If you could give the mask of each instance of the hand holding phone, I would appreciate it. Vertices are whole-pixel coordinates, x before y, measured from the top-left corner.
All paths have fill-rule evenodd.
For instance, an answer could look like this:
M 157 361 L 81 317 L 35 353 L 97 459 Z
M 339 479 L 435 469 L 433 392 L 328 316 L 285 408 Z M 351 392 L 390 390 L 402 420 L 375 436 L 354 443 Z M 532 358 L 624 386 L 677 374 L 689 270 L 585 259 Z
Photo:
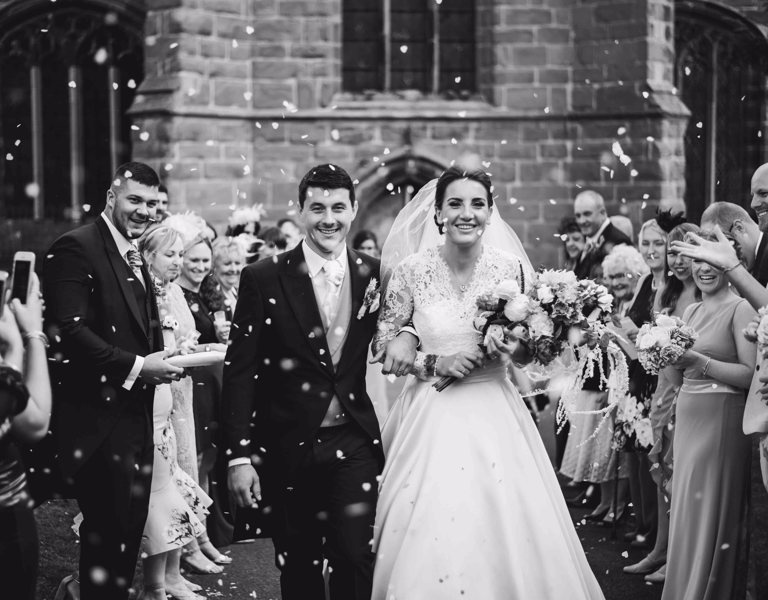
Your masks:
M 8 282 L 9 276 L 8 272 L 0 270 L 0 317 L 2 317 L 4 310 L 6 302 L 6 286 Z
M 31 290 L 31 282 L 34 271 L 35 259 L 35 253 L 20 251 L 14 254 L 11 293 L 11 300 L 18 299 L 22 304 L 26 304 Z

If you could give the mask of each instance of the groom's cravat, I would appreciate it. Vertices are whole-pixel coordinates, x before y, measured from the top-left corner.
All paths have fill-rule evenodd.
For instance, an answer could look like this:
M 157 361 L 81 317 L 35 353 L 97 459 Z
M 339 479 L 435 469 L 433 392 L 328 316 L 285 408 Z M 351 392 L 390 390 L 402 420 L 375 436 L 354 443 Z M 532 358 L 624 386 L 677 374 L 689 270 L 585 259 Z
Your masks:
M 137 249 L 133 247 L 126 252 L 126 259 L 131 269 L 142 286 L 145 287 L 144 279 L 141 268 L 143 263 L 141 256 Z
M 334 319 L 338 310 L 339 299 L 341 287 L 344 280 L 344 269 L 338 259 L 326 261 L 323 266 L 323 270 L 326 282 L 326 289 L 322 308 L 326 318 L 326 323 L 330 324 Z

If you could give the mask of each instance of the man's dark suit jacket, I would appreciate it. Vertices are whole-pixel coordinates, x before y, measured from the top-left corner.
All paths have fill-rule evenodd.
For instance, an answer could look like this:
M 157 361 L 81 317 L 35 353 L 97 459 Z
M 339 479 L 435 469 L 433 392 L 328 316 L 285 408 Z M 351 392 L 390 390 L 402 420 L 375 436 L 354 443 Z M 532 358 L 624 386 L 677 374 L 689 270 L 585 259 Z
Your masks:
M 609 223 L 600 236 L 601 242 L 589 251 L 586 255 L 579 258 L 575 267 L 574 272 L 579 279 L 588 278 L 593 279 L 601 276 L 601 267 L 603 259 L 609 254 L 611 249 L 616 245 L 625 244 L 632 245 L 631 240 L 622 232 L 610 223 Z
M 126 411 L 136 416 L 138 410 L 147 414 L 151 434 L 154 387 L 136 379 L 130 392 L 122 387 L 134 364 L 136 355 L 145 356 L 163 348 L 162 337 L 153 288 L 145 269 L 146 294 L 137 286 L 141 285 L 119 252 L 107 225 L 100 216 L 96 221 L 67 233 L 54 242 L 44 262 L 44 288 L 46 329 L 52 343 L 51 352 L 56 360 L 51 367 L 54 402 L 51 430 L 56 446 L 61 474 L 68 480 L 113 431 Z M 138 299 L 144 295 L 143 305 Z
M 242 272 L 238 299 L 224 371 L 223 402 L 223 419 L 228 459 L 258 455 L 264 461 L 259 469 L 262 488 L 274 484 L 286 486 L 308 450 L 335 393 L 346 412 L 364 431 L 375 445 L 381 466 L 383 462 L 378 421 L 365 387 L 367 351 L 376 327 L 377 314 L 367 311 L 358 319 L 365 290 L 372 278 L 379 280 L 379 261 L 362 253 L 347 249 L 348 267 L 347 276 L 351 277 L 351 313 L 347 336 L 337 368 L 332 363 L 318 306 L 301 245 L 275 259 L 265 259 L 246 267 Z
M 764 233 L 757 250 L 755 262 L 752 269 L 751 274 L 759 281 L 762 286 L 766 286 L 768 283 L 768 251 L 766 251 L 766 247 L 768 244 L 768 233 Z

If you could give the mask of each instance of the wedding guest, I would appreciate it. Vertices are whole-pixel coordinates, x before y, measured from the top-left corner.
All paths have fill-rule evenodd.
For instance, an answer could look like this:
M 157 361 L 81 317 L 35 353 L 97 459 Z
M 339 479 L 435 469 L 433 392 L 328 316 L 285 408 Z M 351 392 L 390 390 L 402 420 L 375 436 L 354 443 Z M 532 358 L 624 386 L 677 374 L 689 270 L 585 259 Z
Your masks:
M 259 237 L 258 252 L 258 260 L 277 256 L 287 250 L 287 239 L 280 229 L 276 227 L 271 227 L 264 230 Z
M 352 243 L 353 248 L 376 258 L 380 257 L 380 250 L 376 236 L 372 231 L 363 229 L 357 232 L 353 238 Z
M 0 576 L 3 597 L 24 600 L 34 600 L 39 553 L 39 543 L 33 508 L 19 446 L 33 444 L 43 438 L 48 430 L 51 411 L 51 392 L 46 351 L 47 339 L 43 332 L 42 309 L 37 278 L 33 273 L 31 291 L 23 304 L 18 298 L 1 308 L 2 312 L 0 319 L 0 453 Z
M 744 413 L 743 432 L 752 437 L 752 515 L 750 548 L 760 553 L 755 561 L 750 561 L 751 565 L 765 562 L 765 533 L 768 529 L 768 504 L 764 491 L 768 486 L 768 478 L 762 473 L 768 473 L 768 389 L 768 376 L 763 363 L 761 372 L 755 372 L 746 403 Z M 716 225 L 714 229 L 717 240 L 703 240 L 694 236 L 693 243 L 675 242 L 678 249 L 687 256 L 704 260 L 723 271 L 730 282 L 741 296 L 748 300 L 755 311 L 768 304 L 768 290 L 738 259 L 732 246 Z M 757 168 L 751 178 L 751 208 L 758 216 L 758 225 L 762 233 L 768 232 L 768 162 Z M 759 597 L 768 596 L 768 578 L 763 570 L 755 569 L 754 578 Z M 765 245 L 764 234 L 757 251 L 763 253 L 763 260 L 757 260 L 756 264 L 763 264 L 766 251 L 759 248 Z
M 213 267 L 212 274 L 212 282 L 217 286 L 223 301 L 226 321 L 231 321 L 236 303 L 241 270 L 246 265 L 246 249 L 243 244 L 238 238 L 223 237 L 216 240 L 212 246 Z M 214 314 L 219 309 L 213 306 L 208 306 Z M 204 299 L 210 304 L 211 293 Z
M 586 242 L 584 235 L 573 217 L 567 217 L 560 222 L 559 235 L 562 242 L 565 255 L 564 261 L 562 265 L 565 270 L 573 270 L 575 267 L 581 254 L 584 249 Z
M 650 403 L 650 416 L 653 432 L 654 444 L 647 457 L 651 467 L 650 474 L 656 484 L 657 496 L 657 535 L 652 550 L 640 562 L 624 567 L 624 573 L 646 574 L 645 580 L 651 583 L 663 583 L 666 571 L 666 562 L 669 531 L 669 499 L 668 492 L 672 475 L 672 453 L 674 400 L 679 389 L 676 382 L 675 367 L 670 366 L 660 370 L 656 389 Z M 667 264 L 671 274 L 655 297 L 653 311 L 681 318 L 689 305 L 701 299 L 701 294 L 693 279 L 690 259 L 682 255 L 671 247 L 672 242 L 683 239 L 687 233 L 700 231 L 696 225 L 684 223 L 673 228 L 667 238 Z
M 191 378 L 187 377 L 180 381 L 156 387 L 153 405 L 154 447 L 153 473 L 148 514 L 144 530 L 144 587 L 142 600 L 165 600 L 166 593 L 179 600 L 200 600 L 204 597 L 195 593 L 203 588 L 186 580 L 180 573 L 181 548 L 205 532 L 204 520 L 212 501 L 197 484 L 179 465 L 179 455 L 188 461 L 195 459 L 195 448 L 184 447 L 191 442 L 184 436 L 179 441 L 175 433 L 179 425 L 194 420 L 192 405 L 193 387 Z M 170 353 L 189 351 L 197 339 L 193 317 L 180 287 L 174 281 L 179 276 L 183 252 L 182 236 L 174 229 L 164 225 L 148 230 L 139 241 L 138 247 L 148 267 L 156 291 L 165 347 Z
M 215 453 L 213 433 L 218 427 L 220 382 L 212 368 L 202 367 L 192 370 L 194 418 L 181 421 L 173 420 L 179 447 L 188 449 L 179 455 L 179 464 L 205 492 L 209 493 L 208 476 L 215 462 Z M 202 284 L 211 271 L 212 252 L 202 219 L 192 214 L 170 216 L 164 224 L 176 228 L 181 234 L 184 241 L 183 259 L 178 283 L 194 318 L 194 327 L 200 334 L 198 342 L 202 344 L 226 342 L 229 334 L 230 322 L 214 320 L 201 292 Z M 221 573 L 221 565 L 231 563 L 231 558 L 216 550 L 205 532 L 187 546 L 182 551 L 182 562 L 193 572 L 204 573 Z
M 61 236 L 47 252 L 43 276 L 47 328 L 53 346 L 52 354 L 62 359 L 52 364 L 56 409 L 52 416 L 51 432 L 58 451 L 57 467 L 66 481 L 71 481 L 84 518 L 80 528 L 80 592 L 83 600 L 102 598 L 126 599 L 132 579 L 148 507 L 153 457 L 151 406 L 155 385 L 179 380 L 185 372 L 165 361 L 153 287 L 134 242 L 156 216 L 158 176 L 147 164 L 132 162 L 119 166 L 106 193 L 106 206 L 100 218 Z
M 586 278 L 599 279 L 602 261 L 616 245 L 627 244 L 631 245 L 631 240 L 611 223 L 606 211 L 603 197 L 597 192 L 590 190 L 586 190 L 579 193 L 574 200 L 574 217 L 586 240 L 585 246 L 577 260 L 574 270 L 578 278 Z
M 599 374 L 585 381 L 582 391 L 578 393 L 575 406 L 569 417 L 571 428 L 562 462 L 561 473 L 576 481 L 586 481 L 600 485 L 600 504 L 585 518 L 589 521 L 612 523 L 614 518 L 618 521 L 624 517 L 627 478 L 626 467 L 620 464 L 621 457 L 612 446 L 614 431 L 614 414 L 606 417 L 598 411 L 606 407 L 609 400 L 610 390 L 600 389 Z M 614 298 L 616 315 L 623 315 L 630 306 L 639 278 L 648 272 L 648 267 L 637 250 L 633 246 L 621 245 L 613 248 L 601 265 L 607 285 Z M 619 506 L 612 506 L 615 485 L 619 485 Z
M 296 247 L 300 243 L 303 238 L 303 233 L 297 222 L 290 218 L 284 218 L 277 221 L 277 226 L 286 238 L 287 242 L 287 246 L 286 250 L 290 250 Z
M 626 311 L 626 315 L 631 319 L 635 327 L 629 331 L 630 341 L 634 343 L 639 327 L 653 319 L 652 309 L 657 291 L 663 287 L 666 281 L 668 268 L 666 260 L 667 233 L 679 220 L 666 213 L 659 213 L 656 218 L 644 221 L 639 233 L 639 246 L 641 254 L 650 271 L 639 279 L 631 304 Z M 635 515 L 635 529 L 625 534 L 625 540 L 630 541 L 634 547 L 648 547 L 655 542 L 657 522 L 656 486 L 650 474 L 650 465 L 647 454 L 648 449 L 640 447 L 636 444 L 632 443 L 625 446 L 631 498 Z M 651 399 L 656 387 L 657 376 L 648 374 L 636 358 L 629 363 L 629 395 L 635 397 L 643 407 L 643 418 L 650 412 Z
M 158 201 L 156 215 L 156 221 L 161 222 L 170 215 L 169 206 L 169 197 L 167 187 L 161 183 L 158 187 Z
M 613 215 L 609 218 L 612 225 L 627 236 L 630 240 L 633 245 L 634 243 L 634 228 L 631 219 L 623 215 Z
M 745 597 L 745 566 L 740 564 L 740 557 L 745 550 L 749 479 L 750 443 L 742 431 L 745 391 L 749 387 L 755 363 L 756 347 L 741 333 L 756 313 L 747 301 L 733 293 L 724 272 L 703 261 L 694 260 L 692 268 L 694 281 L 702 294 L 702 301 L 689 305 L 683 318 L 699 335 L 693 347 L 676 363 L 682 382 L 676 405 L 676 427 L 673 445 L 674 463 L 667 570 L 662 600 L 712 599 Z M 699 238 L 715 240 L 714 234 L 704 233 Z

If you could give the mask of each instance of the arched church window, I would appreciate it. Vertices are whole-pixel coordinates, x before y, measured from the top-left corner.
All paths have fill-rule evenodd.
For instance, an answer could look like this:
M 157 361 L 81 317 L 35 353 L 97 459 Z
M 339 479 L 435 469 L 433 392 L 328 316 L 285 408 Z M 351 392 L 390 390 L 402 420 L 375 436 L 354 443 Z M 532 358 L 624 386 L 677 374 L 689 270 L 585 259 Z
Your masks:
M 678 90 L 691 115 L 685 135 L 686 183 L 685 199 L 690 219 L 697 220 L 708 204 L 717 201 L 729 201 L 748 207 L 750 199 L 750 181 L 753 170 L 765 160 L 764 120 L 766 97 L 765 84 L 768 73 L 768 43 L 756 27 L 733 12 L 710 3 L 678 2 L 676 6 L 675 25 L 676 69 L 675 77 Z
M 452 98 L 467 98 L 476 91 L 475 2 L 471 0 L 342 0 L 342 86 L 345 92 L 390 92 L 408 90 L 417 90 L 425 94 L 439 94 Z
M 143 15 L 132 3 L 86 0 L 63 3 L 27 2 L 12 4 L 0 13 L 0 103 L 0 213 L 7 218 L 55 218 L 78 222 L 90 211 L 97 212 L 90 202 L 103 202 L 103 192 L 115 167 L 130 157 L 130 124 L 126 112 L 143 77 Z

